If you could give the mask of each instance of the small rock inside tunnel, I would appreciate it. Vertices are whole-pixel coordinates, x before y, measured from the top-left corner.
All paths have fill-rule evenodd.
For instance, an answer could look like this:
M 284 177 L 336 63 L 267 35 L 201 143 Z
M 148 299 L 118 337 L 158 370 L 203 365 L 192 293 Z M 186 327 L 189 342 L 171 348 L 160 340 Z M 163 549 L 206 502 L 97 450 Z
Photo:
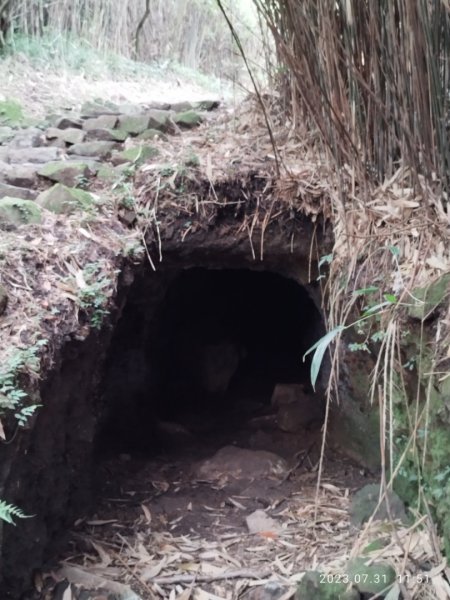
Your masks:
M 324 333 L 321 315 L 307 288 L 290 279 L 273 272 L 244 269 L 222 269 L 191 268 L 159 274 L 147 273 L 140 276 L 132 286 L 112 341 L 102 388 L 102 405 L 105 411 L 97 438 L 99 454 L 137 452 L 155 454 L 188 445 L 221 446 L 232 443 L 249 447 L 272 446 L 267 430 L 275 429 L 281 433 L 277 444 L 267 449 L 293 454 L 300 432 L 320 428 L 324 410 L 322 394 L 313 392 L 309 382 L 310 360 L 303 361 L 304 352 Z

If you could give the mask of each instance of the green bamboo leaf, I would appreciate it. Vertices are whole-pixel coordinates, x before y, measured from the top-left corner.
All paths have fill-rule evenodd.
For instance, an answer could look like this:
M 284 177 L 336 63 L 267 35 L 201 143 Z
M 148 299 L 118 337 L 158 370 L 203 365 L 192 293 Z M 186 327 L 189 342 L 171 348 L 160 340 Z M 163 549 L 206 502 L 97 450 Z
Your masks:
M 310 377 L 313 389 L 315 390 L 315 386 L 324 355 L 326 350 L 335 337 L 345 329 L 345 326 L 339 325 L 330 331 L 316 342 L 303 356 L 304 361 L 305 357 L 312 352 L 314 352 L 311 364 Z
M 356 296 L 364 295 L 366 294 L 373 293 L 379 290 L 379 288 L 375 286 L 370 286 L 372 287 L 363 288 L 356 290 L 352 293 Z
M 386 301 L 392 304 L 396 304 L 398 300 L 396 296 L 392 294 L 385 294 L 384 297 Z
M 384 308 L 389 305 L 392 305 L 392 302 L 386 301 L 383 302 L 375 305 L 369 308 L 364 312 L 362 316 L 365 317 L 379 312 Z

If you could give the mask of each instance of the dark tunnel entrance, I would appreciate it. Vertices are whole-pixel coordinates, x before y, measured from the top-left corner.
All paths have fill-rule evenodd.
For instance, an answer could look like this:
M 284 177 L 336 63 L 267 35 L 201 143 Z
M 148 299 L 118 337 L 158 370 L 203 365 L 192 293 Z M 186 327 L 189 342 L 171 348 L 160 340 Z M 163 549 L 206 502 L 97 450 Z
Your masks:
M 306 288 L 287 278 L 272 272 L 243 269 L 220 269 L 193 268 L 159 276 L 147 273 L 133 284 L 112 342 L 104 380 L 102 404 L 106 410 L 98 440 L 99 450 L 142 451 L 154 453 L 194 438 L 199 433 L 204 440 L 210 435 L 219 443 L 249 419 L 276 419 L 291 422 L 292 414 L 276 415 L 280 408 L 270 404 L 276 385 L 304 392 L 295 401 L 294 411 L 310 411 L 314 405 L 310 420 L 306 414 L 300 419 L 302 423 L 317 422 L 317 415 L 322 415 L 323 400 L 320 394 L 314 394 L 309 384 L 309 363 L 302 360 L 303 354 L 324 332 L 320 313 Z M 289 391 L 289 404 L 294 401 Z

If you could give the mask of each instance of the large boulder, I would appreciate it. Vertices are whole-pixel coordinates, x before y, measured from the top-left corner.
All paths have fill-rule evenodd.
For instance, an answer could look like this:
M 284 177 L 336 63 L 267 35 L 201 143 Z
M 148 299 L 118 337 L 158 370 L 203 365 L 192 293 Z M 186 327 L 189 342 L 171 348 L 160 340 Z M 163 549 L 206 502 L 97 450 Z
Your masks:
M 23 225 L 36 223 L 40 223 L 42 218 L 40 207 L 33 201 L 10 197 L 7 197 L 0 199 L 0 225 Z

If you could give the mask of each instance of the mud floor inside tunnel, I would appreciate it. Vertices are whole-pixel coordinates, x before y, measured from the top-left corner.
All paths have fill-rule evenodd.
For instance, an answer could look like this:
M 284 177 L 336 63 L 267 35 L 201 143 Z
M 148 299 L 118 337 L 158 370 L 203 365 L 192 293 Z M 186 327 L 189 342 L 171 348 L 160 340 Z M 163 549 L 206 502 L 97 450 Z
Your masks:
M 130 290 L 111 341 L 100 391 L 101 417 L 95 444 L 95 506 L 89 515 L 79 514 L 64 552 L 50 564 L 65 564 L 57 577 L 47 577 L 49 594 L 37 598 L 54 598 L 72 581 L 73 598 L 96 598 L 100 588 L 107 598 L 128 598 L 131 588 L 142 600 L 181 592 L 180 585 L 201 581 L 204 590 L 224 598 L 239 597 L 241 582 L 272 577 L 275 557 L 282 549 L 289 552 L 296 569 L 311 567 L 319 543 L 314 533 L 314 552 L 307 550 L 313 539 L 307 534 L 301 544 L 296 547 L 293 512 L 302 510 L 305 524 L 312 518 L 325 405 L 320 385 L 315 393 L 309 383 L 310 362 L 301 360 L 306 350 L 324 333 L 323 318 L 310 290 L 274 272 L 233 269 L 193 268 L 138 275 Z M 337 497 L 327 503 L 346 504 L 347 496 L 337 490 L 342 486 L 354 489 L 368 482 L 364 473 L 348 460 L 327 455 L 324 480 Z M 222 568 L 233 575 L 229 578 L 216 577 Z M 114 588 L 118 580 L 125 588 Z M 323 547 L 331 549 L 329 538 Z

